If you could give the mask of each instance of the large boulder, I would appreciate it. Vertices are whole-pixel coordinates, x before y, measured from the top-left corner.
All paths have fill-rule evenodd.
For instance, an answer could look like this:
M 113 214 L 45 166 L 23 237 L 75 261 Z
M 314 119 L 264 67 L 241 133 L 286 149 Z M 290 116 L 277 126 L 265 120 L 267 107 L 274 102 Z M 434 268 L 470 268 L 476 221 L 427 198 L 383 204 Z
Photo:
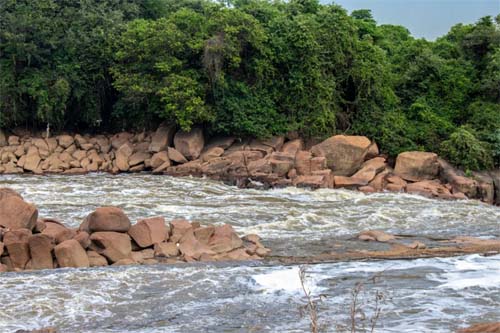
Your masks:
M 399 154 L 397 158 L 394 173 L 404 179 L 410 181 L 418 182 L 419 181 L 435 179 L 439 173 L 439 163 L 437 154 L 428 152 L 412 151 L 408 152 L 404 152 Z
M 73 238 L 76 234 L 75 230 L 70 229 L 65 226 L 60 222 L 53 219 L 44 219 L 43 222 L 45 227 L 41 233 L 49 237 L 57 244 L 61 243 L 65 241 Z
M 96 232 L 90 235 L 91 244 L 90 248 L 95 251 L 109 259 L 113 263 L 119 260 L 127 258 L 131 258 L 132 247 L 131 246 L 131 240 L 128 234 L 121 233 L 115 232 Z
M 89 260 L 87 254 L 83 248 L 77 240 L 71 239 L 72 240 L 67 240 L 57 245 L 54 249 L 54 251 L 59 267 L 89 267 Z
M 19 193 L 12 189 L 8 188 L 4 187 L 6 188 L 0 188 L 0 200 L 1 200 L 9 196 L 15 196 L 21 199 L 23 199 L 21 195 Z
M 150 165 L 153 170 L 167 163 L 166 167 L 170 166 L 171 165 L 169 157 L 167 151 L 162 151 L 155 153 L 151 158 Z
M 38 213 L 37 209 L 34 205 L 27 203 L 19 197 L 15 195 L 8 195 L 0 200 L 0 226 L 2 226 L 14 230 L 22 228 L 32 230 L 36 223 L 38 217 Z
M 162 217 L 154 217 L 152 218 L 144 219 L 139 221 L 129 229 L 128 233 L 137 244 L 138 245 L 143 248 L 151 246 L 156 243 L 160 243 L 166 240 L 168 236 L 168 230 L 165 224 L 165 219 Z
M 130 229 L 131 223 L 129 219 L 125 214 L 123 210 L 117 207 L 100 207 L 93 212 L 87 216 L 86 223 L 88 223 L 88 230 L 92 232 L 103 231 L 126 232 Z
M 31 235 L 31 231 L 24 229 L 17 229 L 19 230 L 7 231 L 4 236 L 3 242 L 9 253 L 10 260 L 13 267 L 19 269 L 24 269 L 30 258 L 29 243 L 29 239 Z
M 58 142 L 61 147 L 66 148 L 70 147 L 74 142 L 74 138 L 72 136 L 68 135 L 61 135 L 56 138 Z
M 333 170 L 334 175 L 343 176 L 350 176 L 358 170 L 362 164 L 369 150 L 371 143 L 369 139 L 363 136 L 352 136 L 336 135 L 312 147 L 311 151 L 314 156 L 322 156 L 326 157 L 328 167 Z
M 226 224 L 221 226 L 217 226 L 214 231 L 214 233 L 210 239 L 209 244 L 211 250 L 217 253 L 222 253 L 231 251 L 231 250 L 239 248 L 243 246 L 243 242 L 235 232 L 231 225 Z
M 129 162 L 129 158 L 133 153 L 133 148 L 127 143 L 119 147 L 115 154 L 115 161 L 117 168 L 121 171 L 128 171 L 130 168 Z
M 172 139 L 174 134 L 175 128 L 174 126 L 161 125 L 156 131 L 153 135 L 151 142 L 149 146 L 149 151 L 155 153 L 164 150 L 172 144 Z
M 26 170 L 33 172 L 37 171 L 40 163 L 41 159 L 39 152 L 37 148 L 33 146 L 31 146 L 28 151 L 26 155 L 25 161 L 23 167 Z
M 50 236 L 41 234 L 35 234 L 30 237 L 28 241 L 31 257 L 31 269 L 50 269 L 54 268 L 52 254 L 52 249 L 54 248 L 54 244 L 53 240 Z
M 203 132 L 201 128 L 193 128 L 190 132 L 180 131 L 176 133 L 174 139 L 174 143 L 175 149 L 179 151 L 183 156 L 190 160 L 194 160 L 199 157 L 204 147 L 204 139 Z

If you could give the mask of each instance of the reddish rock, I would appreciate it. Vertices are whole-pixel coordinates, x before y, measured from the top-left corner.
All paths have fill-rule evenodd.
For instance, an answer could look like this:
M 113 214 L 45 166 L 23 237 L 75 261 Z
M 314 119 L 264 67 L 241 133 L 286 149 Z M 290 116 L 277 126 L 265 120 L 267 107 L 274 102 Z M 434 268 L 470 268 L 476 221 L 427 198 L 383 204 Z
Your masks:
M 91 244 L 90 248 L 95 251 L 109 259 L 111 262 L 115 262 L 121 259 L 130 258 L 132 249 L 131 244 L 131 240 L 128 234 L 123 233 L 106 231 L 107 232 L 95 232 L 91 234 L 90 239 L 92 243 Z
M 306 151 L 299 151 L 296 153 L 295 160 L 295 168 L 297 172 L 298 175 L 311 175 L 311 163 L 312 155 L 310 152 Z
M 90 240 L 90 235 L 85 231 L 81 231 L 81 230 L 77 232 L 73 239 L 77 240 L 84 249 L 87 249 L 90 245 L 91 241 Z
M 396 237 L 390 234 L 377 230 L 366 230 L 368 231 L 363 231 L 358 235 L 358 239 L 365 241 L 366 241 L 389 242 L 395 239 L 396 239 Z
M 24 228 L 31 230 L 34 228 L 38 217 L 38 212 L 35 206 L 27 203 L 18 196 L 10 194 L 8 196 L 4 190 L 4 197 L 0 201 L 0 226 L 8 228 L 12 230 Z
M 378 156 L 379 156 L 379 149 L 377 144 L 375 143 L 377 142 L 372 142 L 368 150 L 367 155 L 366 154 L 365 160 L 369 160 L 374 158 Z
M 11 264 L 14 269 L 24 269 L 26 265 L 30 259 L 29 244 L 29 239 L 31 235 L 31 231 L 26 229 L 19 229 L 17 230 L 7 231 L 4 236 L 3 241 L 4 245 L 9 253 Z
M 168 242 L 163 242 L 161 243 L 156 243 L 154 246 L 154 255 L 157 257 L 175 257 L 181 254 L 178 248 L 176 243 Z
M 132 147 L 128 144 L 124 144 L 116 151 L 115 156 L 115 161 L 116 165 L 120 171 L 128 171 L 130 168 L 129 161 L 129 157 L 132 155 L 133 151 Z
M 376 189 L 368 185 L 364 186 L 362 186 L 358 188 L 358 190 L 364 193 L 373 193 L 377 192 Z
M 87 218 L 88 228 L 91 232 L 101 231 L 127 232 L 131 225 L 129 218 L 124 214 L 123 210 L 117 207 L 101 207 L 96 209 L 93 213 L 89 214 Z
M 72 136 L 68 135 L 61 135 L 56 138 L 58 142 L 61 147 L 66 148 L 70 147 L 74 142 L 74 138 Z
M 304 149 L 304 143 L 302 139 L 295 139 L 284 143 L 284 144 L 281 150 L 283 152 L 295 155 L 298 151 L 300 151 Z
M 175 127 L 173 126 L 161 125 L 152 136 L 151 143 L 149 146 L 149 151 L 154 152 L 159 152 L 166 149 L 172 144 L 172 139 L 175 131 Z
M 470 327 L 458 330 L 458 332 L 456 333 L 500 333 L 500 322 L 495 322 L 497 323 L 480 323 L 471 325 Z
M 105 257 L 94 251 L 88 251 L 86 252 L 88 257 L 90 267 L 98 267 L 107 266 L 108 264 L 107 260 Z
M 198 261 L 202 255 L 207 255 L 211 256 L 217 254 L 206 244 L 201 242 L 196 239 L 192 232 L 185 234 L 179 242 L 179 251 L 186 257 L 192 258 Z
M 333 170 L 334 175 L 345 176 L 350 176 L 356 172 L 361 166 L 368 152 L 371 142 L 369 139 L 363 136 L 352 136 L 336 135 L 312 147 L 311 150 L 314 156 L 322 156 L 326 157 L 328 167 Z
M 160 243 L 167 239 L 168 239 L 168 229 L 165 224 L 165 219 L 162 217 L 155 217 L 153 218 L 144 219 L 139 221 L 129 229 L 128 233 L 132 238 L 139 246 L 143 248 L 151 246 L 156 243 Z
M 206 145 L 206 149 L 208 149 L 214 147 L 218 147 L 224 149 L 224 150 L 230 147 L 231 147 L 235 140 L 235 138 L 233 137 L 215 137 L 210 140 L 210 142 Z
M 161 151 L 159 152 L 154 154 L 151 158 L 151 163 L 150 161 L 151 167 L 151 168 L 155 169 L 167 163 L 165 167 L 165 169 L 171 165 L 169 157 L 167 151 Z
M 397 158 L 394 173 L 405 180 L 413 181 L 415 182 L 434 179 L 438 176 L 439 170 L 438 156 L 434 153 L 413 151 L 411 152 L 404 152 L 399 154 Z
M 216 227 L 214 233 L 209 242 L 209 245 L 212 251 L 219 253 L 228 252 L 232 250 L 243 246 L 243 242 L 234 231 L 231 225 L 226 224 L 224 225 Z
M 4 199 L 5 198 L 10 196 L 14 196 L 19 198 L 22 200 L 23 200 L 22 196 L 19 193 L 12 189 L 3 187 L 5 188 L 0 188 L 0 200 Z
M 137 264 L 137 262 L 131 258 L 123 258 L 125 259 L 121 259 L 112 264 L 114 266 L 119 266 L 130 265 Z
M 58 221 L 52 220 L 44 220 L 45 228 L 41 233 L 48 236 L 57 244 L 58 244 L 75 237 L 76 233 L 75 231 L 66 227 Z
M 334 176 L 334 180 L 335 188 L 356 188 L 360 186 L 364 186 L 367 185 L 367 181 L 353 177 L 338 176 Z
M 224 149 L 219 147 L 211 147 L 206 149 L 205 149 L 201 155 L 200 159 L 204 162 L 207 162 L 211 160 L 212 159 L 222 156 L 223 152 L 224 154 Z
M 432 197 L 439 197 L 445 199 L 449 199 L 453 197 L 450 191 L 436 180 L 428 180 L 412 183 L 408 183 L 405 190 L 409 193 L 413 193 L 418 194 L 425 196 Z
M 179 151 L 183 156 L 190 160 L 194 160 L 199 157 L 204 146 L 204 138 L 202 129 L 198 128 L 193 128 L 190 132 L 180 131 L 175 134 L 174 139 L 174 143 L 175 149 Z
M 137 153 L 133 153 L 129 158 L 128 163 L 130 167 L 133 167 L 143 163 L 148 159 L 152 157 L 151 156 L 149 153 L 141 152 L 135 152 Z
M 52 249 L 54 248 L 54 244 L 53 239 L 49 236 L 41 234 L 37 234 L 30 236 L 28 240 L 31 257 L 31 269 L 50 269 L 54 268 L 54 265 L 52 255 Z
M 212 225 L 208 225 L 210 226 L 196 228 L 194 231 L 194 235 L 198 241 L 202 242 L 200 243 L 208 244 L 211 238 L 215 231 L 215 227 Z
M 169 159 L 177 163 L 183 164 L 188 162 L 184 155 L 174 148 L 170 147 L 168 147 L 168 155 Z
M 85 251 L 77 240 L 71 239 L 72 240 L 67 240 L 55 246 L 54 251 L 59 267 L 89 267 L 89 260 Z
M 184 219 L 176 219 L 170 222 L 171 236 L 170 238 L 171 242 L 176 243 L 187 233 L 193 232 L 193 227 L 190 222 Z
M 319 188 L 323 188 L 332 187 L 328 185 L 332 184 L 331 183 L 330 178 L 324 175 L 301 175 L 303 176 L 298 176 L 294 178 L 293 183 L 294 186 L 299 187 L 311 188 L 315 189 Z

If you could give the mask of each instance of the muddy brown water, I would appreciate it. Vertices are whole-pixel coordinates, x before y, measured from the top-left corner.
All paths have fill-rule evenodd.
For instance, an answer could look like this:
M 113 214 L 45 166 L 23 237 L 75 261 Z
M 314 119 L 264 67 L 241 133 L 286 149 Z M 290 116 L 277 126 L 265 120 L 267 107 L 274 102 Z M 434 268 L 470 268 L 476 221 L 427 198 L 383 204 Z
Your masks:
M 108 175 L 97 174 L 82 176 L 0 176 L 0 185 L 15 188 L 29 201 L 37 204 L 41 216 L 58 218 L 69 226 L 78 226 L 86 215 L 98 206 L 115 205 L 122 207 L 134 223 L 138 218 L 161 215 L 168 219 L 183 217 L 203 223 L 231 223 L 240 234 L 258 233 L 275 254 L 305 256 L 320 253 L 340 239 L 346 239 L 364 229 L 380 229 L 395 233 L 438 236 L 467 235 L 487 238 L 500 235 L 500 208 L 475 201 L 439 201 L 411 195 L 385 193 L 366 195 L 358 192 L 327 189 L 314 191 L 292 188 L 269 190 L 241 189 L 210 180 L 146 175 Z M 138 266 L 86 269 L 70 269 L 0 274 L 0 333 L 55 325 L 61 332 L 308 332 L 308 318 L 301 316 L 300 308 L 305 302 L 299 279 L 299 266 L 250 262 L 234 263 Z M 349 309 L 352 288 L 355 284 L 381 272 L 381 277 L 376 283 L 366 282 L 361 297 L 366 316 L 365 325 L 369 328 L 369 319 L 373 311 L 375 290 L 382 291 L 385 296 L 376 332 L 453 332 L 458 328 L 480 321 L 500 321 L 500 256 L 467 255 L 462 257 L 400 260 L 358 261 L 311 265 L 307 267 L 306 286 L 315 295 L 325 295 L 319 309 L 320 319 L 327 332 L 336 332 L 350 324 Z

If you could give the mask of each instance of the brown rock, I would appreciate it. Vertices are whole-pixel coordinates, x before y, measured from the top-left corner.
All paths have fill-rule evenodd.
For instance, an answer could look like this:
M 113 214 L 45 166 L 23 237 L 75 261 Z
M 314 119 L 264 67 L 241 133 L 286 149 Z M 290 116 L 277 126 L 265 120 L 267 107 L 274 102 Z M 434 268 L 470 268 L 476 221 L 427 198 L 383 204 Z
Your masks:
M 28 240 L 31 257 L 31 265 L 32 269 L 50 269 L 54 268 L 53 258 L 52 257 L 52 249 L 54 248 L 54 244 L 53 239 L 49 236 L 41 234 L 37 234 L 30 236 Z
M 304 149 L 304 143 L 302 139 L 295 139 L 284 143 L 284 144 L 281 150 L 283 152 L 295 155 L 298 151 L 300 151 Z
M 369 241 L 388 242 L 393 240 L 397 238 L 396 237 L 390 234 L 377 230 L 369 230 L 367 231 L 363 231 L 358 235 L 358 239 L 365 241 Z
M 207 148 L 201 155 L 201 157 L 200 157 L 203 162 L 206 162 L 214 158 L 220 157 L 224 153 L 224 149 L 219 147 L 210 147 L 212 148 Z
M 214 233 L 209 242 L 209 246 L 214 252 L 219 253 L 228 252 L 232 250 L 243 246 L 243 242 L 234 231 L 231 225 L 225 224 L 224 225 L 216 227 Z
M 128 171 L 130 167 L 129 162 L 129 157 L 132 155 L 133 151 L 132 147 L 128 144 L 124 144 L 116 151 L 115 156 L 115 161 L 116 165 L 120 171 Z
M 167 239 L 168 239 L 168 230 L 165 224 L 165 219 L 162 217 L 155 217 L 151 218 L 145 219 L 139 221 L 134 225 L 131 226 L 128 233 L 132 238 L 139 246 L 143 248 L 151 246 L 156 243 L 160 243 Z
M 176 219 L 170 222 L 171 236 L 170 238 L 171 242 L 176 243 L 187 233 L 193 232 L 193 228 L 191 224 L 188 220 L 182 219 Z
M 150 164 L 151 164 L 151 168 L 155 169 L 167 163 L 166 167 L 165 168 L 171 165 L 170 160 L 166 151 L 161 151 L 156 153 L 152 156 Z
M 111 141 L 111 145 L 114 149 L 118 150 L 119 148 L 125 144 L 128 144 L 131 139 L 132 139 L 133 135 L 133 134 L 126 132 L 120 132 L 122 133 L 118 133 L 112 136 L 110 140 Z
M 166 161 L 168 162 L 165 162 L 161 165 L 153 170 L 152 173 L 155 174 L 160 174 L 166 172 L 167 170 L 171 165 L 170 161 Z
M 408 183 L 405 190 L 409 193 L 419 194 L 424 196 L 433 197 L 449 198 L 453 198 L 449 190 L 441 184 L 436 180 L 430 181 L 432 180 L 423 181 L 412 183 Z
M 49 220 L 45 219 L 43 221 L 45 225 L 45 229 L 41 233 L 48 236 L 57 244 L 58 244 L 75 237 L 76 233 L 74 230 L 68 228 L 61 223 L 55 220 Z
M 306 151 L 299 151 L 296 153 L 295 160 L 295 168 L 297 172 L 298 175 L 311 175 L 311 163 L 312 155 L 310 152 Z
M 91 234 L 90 239 L 92 243 L 90 247 L 91 249 L 108 258 L 111 262 L 115 262 L 121 259 L 130 258 L 132 249 L 131 244 L 131 239 L 127 234 L 116 232 L 104 231 L 106 232 L 95 232 Z
M 334 176 L 334 180 L 335 188 L 356 188 L 360 186 L 364 186 L 367 185 L 367 181 L 353 177 L 338 176 Z
M 7 249 L 9 253 L 11 264 L 14 269 L 24 269 L 26 265 L 30 259 L 29 244 L 29 238 L 31 235 L 31 231 L 26 229 L 19 229 L 17 230 L 7 231 L 4 236 L 3 241 L 4 245 Z
M 194 160 L 199 157 L 204 146 L 204 138 L 202 129 L 198 128 L 193 128 L 190 132 L 180 131 L 175 134 L 174 139 L 174 143 L 175 149 L 179 151 L 183 156 L 190 160 Z
M 9 196 L 15 196 L 21 199 L 23 199 L 21 195 L 19 193 L 12 189 L 4 187 L 0 188 L 0 200 L 1 200 Z
M 72 136 L 66 135 L 61 135 L 56 138 L 58 142 L 61 147 L 66 148 L 70 147 L 74 142 L 74 138 Z
M 187 159 L 177 150 L 175 148 L 169 147 L 168 148 L 168 155 L 169 159 L 180 164 L 187 163 Z
M 55 246 L 54 251 L 59 267 L 89 267 L 89 260 L 85 251 L 81 246 L 79 242 L 73 239 L 69 239 Z
M 326 157 L 328 167 L 333 170 L 334 175 L 345 176 L 350 176 L 358 170 L 365 159 L 372 141 L 363 136 L 352 136 L 336 135 L 312 147 L 311 151 L 314 156 L 322 156 Z
M 414 151 L 401 153 L 397 157 L 394 173 L 404 179 L 417 182 L 418 181 L 434 179 L 438 176 L 439 170 L 438 156 L 434 153 Z
M 206 145 L 206 149 L 208 149 L 212 147 L 219 147 L 225 150 L 226 149 L 228 148 L 234 143 L 235 139 L 234 137 L 214 137 L 216 138 L 212 138 L 208 144 Z
M 196 228 L 194 231 L 194 235 L 198 241 L 202 242 L 200 243 L 208 244 L 211 238 L 215 231 L 215 227 L 212 225 L 208 225 L 210 226 Z
M 37 170 L 41 160 L 41 158 L 39 154 L 38 149 L 33 146 L 28 150 L 28 152 L 23 167 L 26 170 L 34 172 Z
M 124 214 L 123 210 L 117 207 L 99 207 L 92 213 L 87 217 L 88 223 L 88 227 L 91 232 L 101 231 L 127 232 L 131 225 L 130 221 L 126 215 Z
M 159 152 L 166 149 L 167 147 L 171 146 L 175 128 L 174 126 L 161 125 L 156 131 L 151 139 L 151 143 L 149 147 L 149 151 L 154 152 Z
M 477 198 L 486 203 L 493 204 L 495 200 L 495 187 L 493 179 L 488 172 L 473 172 L 473 176 L 477 183 L 478 184 L 477 189 L 478 189 Z
M 121 259 L 112 264 L 114 266 L 119 266 L 130 265 L 137 264 L 137 262 L 131 258 L 123 258 L 125 259 Z
M 197 240 L 192 232 L 185 234 L 182 238 L 179 243 L 179 251 L 186 257 L 193 258 L 191 259 L 199 260 L 202 255 L 207 255 L 211 256 L 217 254 L 213 251 L 212 251 L 208 245 Z
M 129 159 L 128 164 L 132 167 L 138 165 L 142 163 L 144 163 L 144 161 L 152 157 L 151 156 L 149 153 L 141 152 L 137 152 L 133 154 L 129 157 Z
M 458 332 L 456 333 L 500 333 L 500 322 L 495 322 L 497 323 L 479 323 L 471 325 L 470 327 L 458 330 Z
M 73 239 L 77 240 L 84 249 L 87 249 L 90 245 L 90 235 L 85 231 L 81 231 L 81 230 L 77 232 Z
M 0 225 L 11 229 L 12 230 L 23 228 L 27 229 L 32 230 L 36 223 L 38 216 L 38 212 L 35 206 L 27 203 L 19 197 L 14 195 L 8 195 L 0 200 Z
M 98 267 L 107 266 L 108 264 L 107 260 L 105 257 L 94 251 L 87 251 L 87 254 L 89 262 L 90 267 Z
M 170 242 L 161 242 L 163 243 L 158 243 L 154 245 L 154 255 L 157 257 L 175 257 L 181 254 L 177 246 L 177 244 Z

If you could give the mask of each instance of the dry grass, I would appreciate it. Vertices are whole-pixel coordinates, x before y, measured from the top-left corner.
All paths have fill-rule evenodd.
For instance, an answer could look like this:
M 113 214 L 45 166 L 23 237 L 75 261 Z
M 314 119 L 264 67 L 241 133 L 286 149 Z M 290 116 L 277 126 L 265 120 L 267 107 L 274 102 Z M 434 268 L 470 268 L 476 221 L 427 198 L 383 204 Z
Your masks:
M 327 296 L 323 294 L 317 295 L 313 295 L 310 290 L 306 287 L 307 278 L 306 273 L 306 266 L 301 266 L 299 272 L 299 276 L 302 288 L 306 301 L 304 305 L 299 308 L 302 316 L 308 315 L 311 333 L 317 333 L 322 332 L 329 328 L 329 331 L 358 333 L 367 332 L 374 333 L 378 322 L 382 313 L 382 306 L 386 299 L 384 292 L 376 289 L 370 299 L 366 294 L 366 284 L 375 284 L 382 276 L 382 271 L 361 282 L 357 282 L 351 291 L 351 298 L 349 308 L 349 323 L 345 324 L 322 322 L 319 318 L 319 305 Z

